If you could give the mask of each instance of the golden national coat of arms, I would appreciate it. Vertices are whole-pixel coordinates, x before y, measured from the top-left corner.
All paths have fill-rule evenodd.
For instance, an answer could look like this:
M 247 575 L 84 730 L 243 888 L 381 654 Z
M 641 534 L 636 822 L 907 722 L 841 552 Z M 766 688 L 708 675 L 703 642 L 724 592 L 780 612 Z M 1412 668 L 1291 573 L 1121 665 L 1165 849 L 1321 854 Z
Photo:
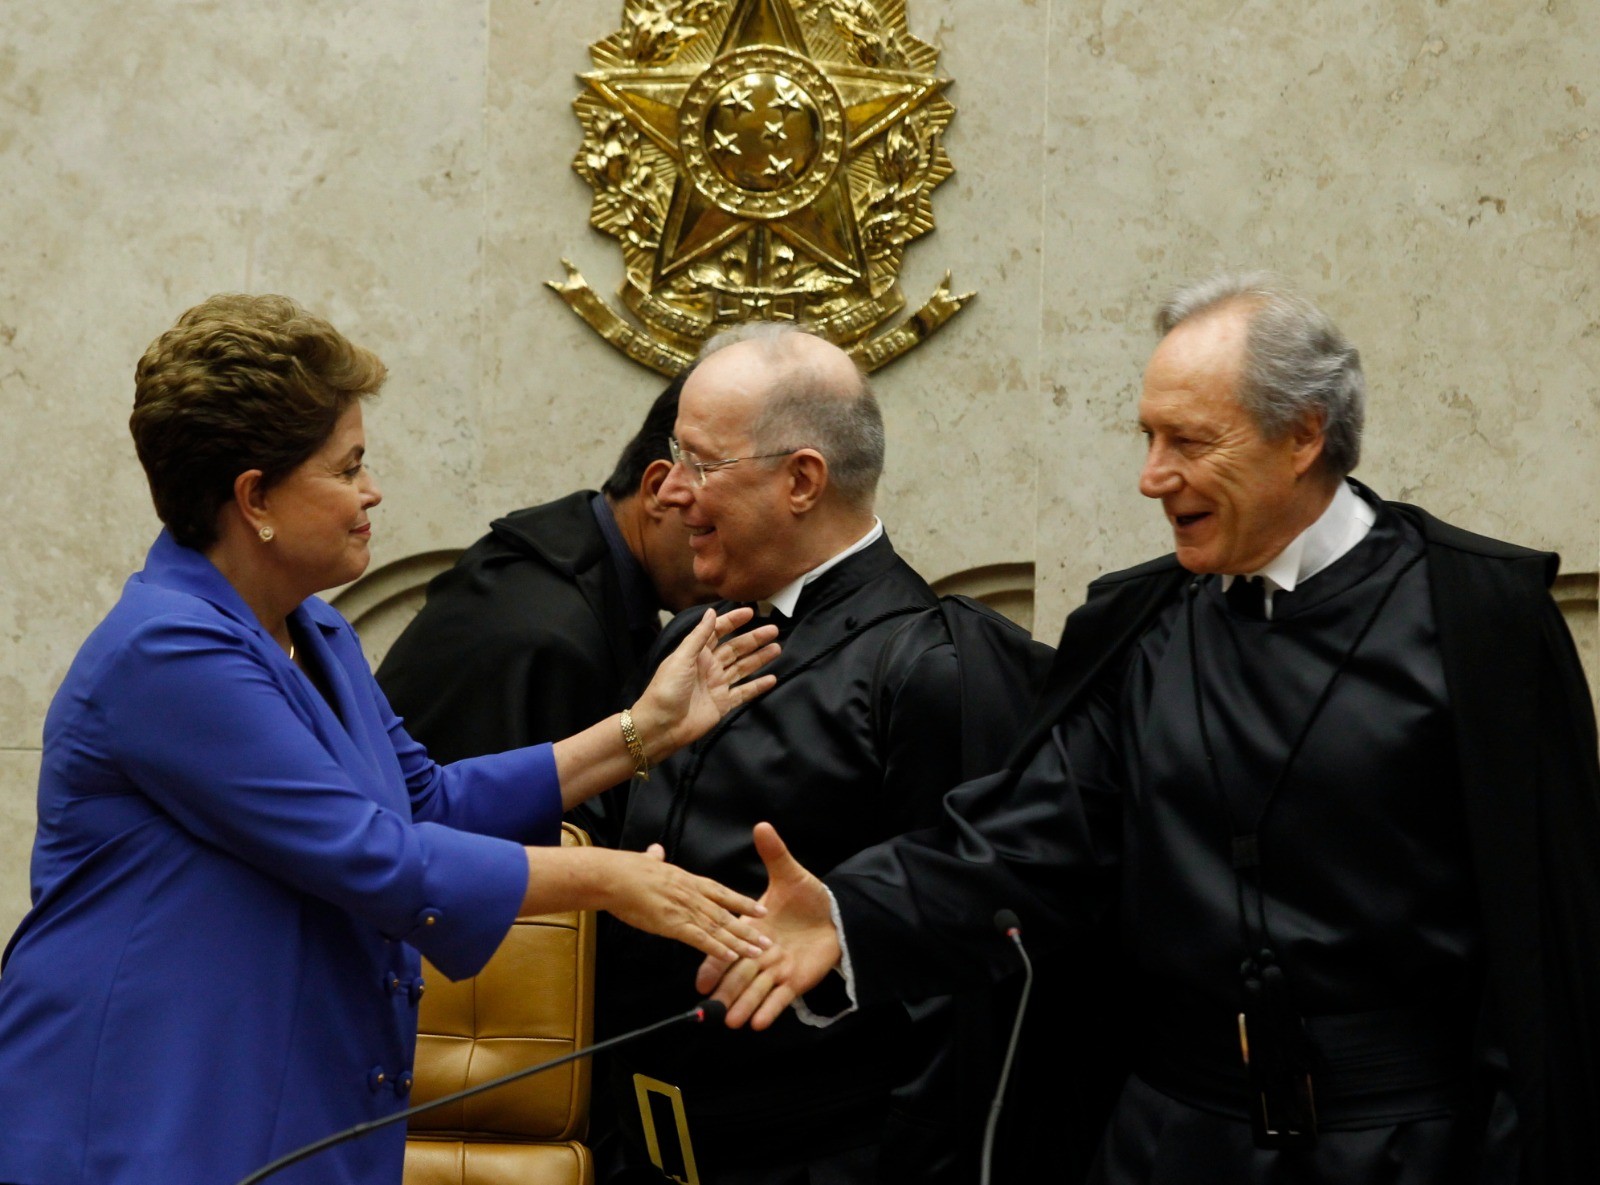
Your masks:
M 567 279 L 550 285 L 596 331 L 631 358 L 667 375 L 683 369 L 707 337 L 732 324 L 756 318 L 800 321 L 847 349 L 870 371 L 902 355 L 943 325 L 973 294 L 951 294 L 949 273 L 924 305 L 894 327 L 885 327 L 906 305 L 897 282 L 906 245 L 933 228 L 931 192 L 954 171 L 940 140 L 955 111 L 942 94 L 949 81 L 934 74 L 938 51 L 908 33 L 904 0 L 625 0 L 624 28 L 590 47 L 597 70 L 580 76 L 588 89 L 574 101 L 585 139 L 573 167 L 595 189 L 590 223 L 620 241 L 626 268 L 620 296 L 632 322 L 606 302 L 566 260 Z

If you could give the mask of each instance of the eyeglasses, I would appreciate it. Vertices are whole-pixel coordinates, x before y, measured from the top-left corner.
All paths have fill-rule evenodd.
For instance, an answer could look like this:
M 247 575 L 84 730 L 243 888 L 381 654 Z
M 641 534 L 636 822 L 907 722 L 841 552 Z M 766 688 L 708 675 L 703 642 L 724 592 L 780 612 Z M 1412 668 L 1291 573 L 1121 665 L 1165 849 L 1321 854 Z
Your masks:
M 675 437 L 668 437 L 669 454 L 674 465 L 682 464 L 694 472 L 697 486 L 706 485 L 706 475 L 710 472 L 733 465 L 741 461 L 778 458 L 791 455 L 801 450 L 797 448 L 772 453 L 743 457 L 727 458 L 710 461 L 701 461 L 695 458 L 693 454 L 683 448 Z

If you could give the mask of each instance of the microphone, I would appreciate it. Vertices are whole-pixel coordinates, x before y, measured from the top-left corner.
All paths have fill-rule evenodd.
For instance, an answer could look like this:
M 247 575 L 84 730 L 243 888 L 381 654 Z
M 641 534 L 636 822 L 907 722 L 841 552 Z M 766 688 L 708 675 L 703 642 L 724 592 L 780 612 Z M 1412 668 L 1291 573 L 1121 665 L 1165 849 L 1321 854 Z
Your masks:
M 434 1109 L 454 1103 L 544 1071 L 626 1044 L 660 1030 L 682 1022 L 715 1023 L 726 1017 L 726 1005 L 714 999 L 704 999 L 689 1009 L 627 1033 L 622 1034 L 545 1062 L 525 1068 L 384 1117 L 358 1124 L 304 1146 L 264 1166 L 240 1181 L 238 1185 L 255 1185 L 280 1171 L 331 1147 Z
M 980 1180 L 981 1185 L 990 1185 L 993 1145 L 1015 1054 L 1019 1041 L 1033 980 L 1032 965 L 1021 939 L 1021 924 L 1017 914 L 1009 909 L 1000 909 L 994 916 L 994 925 L 1016 948 L 1024 967 L 1024 982 L 996 1090 L 990 1107 L 982 1146 Z

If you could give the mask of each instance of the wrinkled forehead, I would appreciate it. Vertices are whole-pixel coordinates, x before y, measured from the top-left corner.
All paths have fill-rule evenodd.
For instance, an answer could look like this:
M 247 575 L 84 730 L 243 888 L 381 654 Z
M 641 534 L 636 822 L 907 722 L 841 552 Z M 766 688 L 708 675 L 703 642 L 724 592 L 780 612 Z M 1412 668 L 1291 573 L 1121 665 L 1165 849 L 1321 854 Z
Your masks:
M 1247 414 L 1239 395 L 1248 325 L 1245 318 L 1219 311 L 1179 325 L 1161 340 L 1146 367 L 1139 408 L 1141 425 L 1157 415 L 1168 421 L 1234 421 Z

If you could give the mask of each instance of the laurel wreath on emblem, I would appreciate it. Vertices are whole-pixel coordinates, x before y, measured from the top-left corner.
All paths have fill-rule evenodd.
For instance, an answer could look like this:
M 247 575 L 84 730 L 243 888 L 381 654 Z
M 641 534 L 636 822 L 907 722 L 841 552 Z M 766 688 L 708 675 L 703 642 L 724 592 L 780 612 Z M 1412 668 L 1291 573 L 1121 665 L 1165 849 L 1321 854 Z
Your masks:
M 955 111 L 943 94 L 949 80 L 936 76 L 937 50 L 909 34 L 903 0 L 625 0 L 622 29 L 590 47 L 596 70 L 580 76 L 587 88 L 574 103 L 585 137 L 573 167 L 594 190 L 590 225 L 618 240 L 625 261 L 621 300 L 632 321 L 610 306 L 566 260 L 567 279 L 549 284 L 595 331 L 638 362 L 674 375 L 691 361 L 702 342 L 720 329 L 753 318 L 799 321 L 850 351 L 870 371 L 902 355 L 947 322 L 974 294 L 952 294 L 949 273 L 924 305 L 896 326 L 885 327 L 906 305 L 898 283 L 905 247 L 934 228 L 931 192 L 954 172 L 941 138 Z

